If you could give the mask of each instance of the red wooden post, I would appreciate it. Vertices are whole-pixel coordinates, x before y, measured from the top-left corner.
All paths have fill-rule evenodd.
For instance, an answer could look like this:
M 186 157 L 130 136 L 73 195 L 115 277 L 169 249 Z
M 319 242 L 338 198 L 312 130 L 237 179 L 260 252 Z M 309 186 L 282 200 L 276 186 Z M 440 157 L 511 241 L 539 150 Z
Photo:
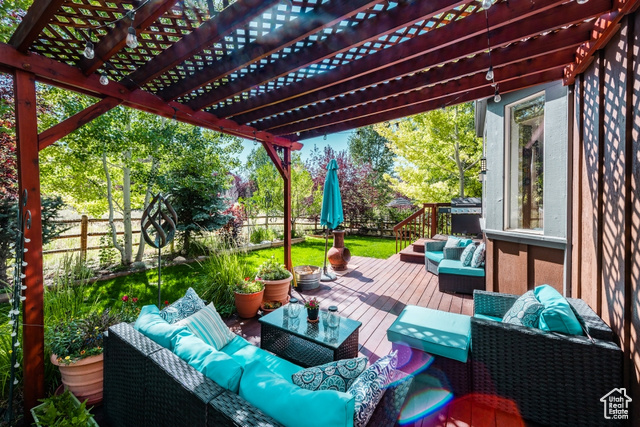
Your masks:
M 25 246 L 24 261 L 28 262 L 24 271 L 26 276 L 25 281 L 26 288 L 23 312 L 23 326 L 24 400 L 25 418 L 30 419 L 30 409 L 38 404 L 38 399 L 45 397 L 44 382 L 43 273 L 42 248 L 42 236 L 38 146 L 35 79 L 33 74 L 20 70 L 15 70 L 14 86 L 17 144 L 18 179 L 20 195 L 27 189 L 28 197 L 26 209 L 30 210 L 32 220 L 30 229 L 26 230 L 25 237 L 31 240 Z
M 285 173 L 283 174 L 284 186 L 284 262 L 285 266 L 289 271 L 293 271 L 291 255 L 291 248 L 292 244 L 291 239 L 291 221 L 292 217 L 291 196 L 291 150 L 288 148 L 284 148 L 283 160 Z
M 437 211 L 438 209 L 437 204 L 433 203 L 432 205 L 431 203 L 431 223 L 430 238 L 433 238 L 437 233 L 437 217 L 438 213 Z
M 88 219 L 87 215 L 82 215 L 81 220 L 81 229 L 80 246 L 81 250 L 80 252 L 82 261 L 86 261 L 88 242 Z

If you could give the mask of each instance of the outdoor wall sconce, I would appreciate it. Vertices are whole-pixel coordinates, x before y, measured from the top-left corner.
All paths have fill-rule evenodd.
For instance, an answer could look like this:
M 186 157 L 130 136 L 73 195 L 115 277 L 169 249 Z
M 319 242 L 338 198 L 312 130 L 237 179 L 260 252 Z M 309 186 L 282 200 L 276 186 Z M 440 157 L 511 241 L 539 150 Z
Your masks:
M 482 175 L 486 174 L 487 170 L 487 161 L 486 157 L 482 157 L 480 160 L 480 168 L 481 168 L 480 172 Z

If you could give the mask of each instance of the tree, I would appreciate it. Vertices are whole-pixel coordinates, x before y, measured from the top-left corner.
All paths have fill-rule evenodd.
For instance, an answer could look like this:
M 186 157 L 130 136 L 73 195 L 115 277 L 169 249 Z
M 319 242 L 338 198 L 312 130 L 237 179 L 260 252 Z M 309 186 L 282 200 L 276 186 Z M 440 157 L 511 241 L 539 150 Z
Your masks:
M 337 152 L 327 145 L 322 151 L 315 146 L 307 163 L 307 167 L 311 174 L 314 185 L 314 191 L 319 191 L 319 198 L 323 190 L 325 177 L 327 172 L 326 168 L 330 160 L 335 158 L 338 164 L 338 177 L 346 222 L 348 218 L 354 219 L 360 216 L 366 216 L 372 213 L 379 195 L 377 188 L 373 185 L 372 180 L 373 171 L 370 165 L 366 164 L 357 165 L 353 161 L 346 150 Z M 321 200 L 317 205 L 315 214 L 320 216 Z
M 419 202 L 449 202 L 452 197 L 481 196 L 481 184 L 478 179 L 480 159 L 482 155 L 482 140 L 475 136 L 473 103 L 466 103 L 416 115 L 397 122 L 398 127 L 381 124 L 375 126 L 376 131 L 389 140 L 389 148 L 397 155 L 397 163 L 394 169 L 397 177 L 385 175 L 393 189 Z
M 358 129 L 355 133 L 351 134 L 348 140 L 348 149 L 351 157 L 356 165 L 370 165 L 373 172 L 371 175 L 372 183 L 378 191 L 379 195 L 378 206 L 386 204 L 393 196 L 389 183 L 385 180 L 384 175 L 393 173 L 394 159 L 394 154 L 388 147 L 388 140 L 381 135 L 372 126 L 369 126 Z

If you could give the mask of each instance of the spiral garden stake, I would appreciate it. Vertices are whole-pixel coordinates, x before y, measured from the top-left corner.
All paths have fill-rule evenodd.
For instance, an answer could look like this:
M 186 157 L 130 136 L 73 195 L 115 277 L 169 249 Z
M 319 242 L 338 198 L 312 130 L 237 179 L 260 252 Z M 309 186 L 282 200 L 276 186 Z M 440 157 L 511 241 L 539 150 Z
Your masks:
M 25 279 L 24 268 L 27 264 L 24 260 L 24 255 L 28 250 L 25 246 L 30 240 L 25 237 L 25 230 L 30 229 L 31 225 L 31 215 L 30 211 L 26 209 L 27 199 L 27 190 L 24 190 L 22 199 L 19 203 L 17 222 L 16 234 L 14 246 L 15 250 L 15 258 L 13 284 L 11 295 L 9 301 L 11 308 L 8 315 L 11 328 L 12 346 L 10 351 L 11 355 L 10 380 L 8 394 L 8 405 L 5 415 L 5 421 L 10 424 L 13 419 L 13 396 L 15 387 L 19 382 L 17 375 L 17 371 L 21 364 L 17 360 L 17 353 L 20 347 L 19 334 L 21 307 L 21 303 L 27 298 L 22 295 L 26 287 L 23 283 L 23 279 Z
M 158 307 L 161 308 L 161 249 L 172 241 L 175 236 L 177 220 L 177 215 L 174 209 L 161 193 L 158 193 L 152 200 L 148 207 L 145 210 L 141 218 L 141 232 L 146 243 L 158 250 Z

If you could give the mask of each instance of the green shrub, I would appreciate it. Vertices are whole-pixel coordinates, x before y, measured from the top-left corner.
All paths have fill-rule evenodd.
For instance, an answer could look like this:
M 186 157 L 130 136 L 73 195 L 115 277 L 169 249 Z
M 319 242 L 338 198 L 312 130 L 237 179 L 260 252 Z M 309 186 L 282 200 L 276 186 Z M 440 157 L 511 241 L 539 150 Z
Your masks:
M 58 396 L 54 395 L 40 401 L 45 405 L 34 410 L 39 422 L 39 425 L 46 426 L 75 427 L 84 427 L 94 425 L 93 416 L 86 407 L 86 401 L 79 404 L 77 400 L 71 394 L 69 390 L 65 390 L 62 394 Z
M 250 243 L 258 244 L 266 240 L 273 240 L 275 237 L 275 233 L 270 229 L 268 229 L 263 227 L 259 227 L 254 229 L 251 233 L 250 238 Z

